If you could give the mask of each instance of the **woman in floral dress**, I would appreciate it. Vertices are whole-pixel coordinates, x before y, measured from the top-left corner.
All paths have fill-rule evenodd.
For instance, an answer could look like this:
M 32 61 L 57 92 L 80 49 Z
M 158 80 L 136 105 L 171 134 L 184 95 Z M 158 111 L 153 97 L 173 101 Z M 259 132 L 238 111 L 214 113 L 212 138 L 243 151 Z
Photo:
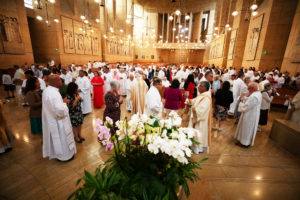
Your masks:
M 69 101 L 68 106 L 69 110 L 69 114 L 71 122 L 73 129 L 74 137 L 76 142 L 78 143 L 82 143 L 82 141 L 86 140 L 82 137 L 81 136 L 81 130 L 83 122 L 83 115 L 81 106 L 82 100 L 82 99 L 78 94 L 78 86 L 76 83 L 73 82 L 69 83 L 67 90 L 67 95 L 66 97 Z
M 108 117 L 112 119 L 114 124 L 119 120 L 120 120 L 120 113 L 121 115 L 120 105 L 122 104 L 123 100 L 120 96 L 117 91 L 118 91 L 119 86 L 117 81 L 111 81 L 110 84 L 111 88 L 109 92 L 106 93 L 105 97 L 105 101 L 106 107 L 104 111 L 103 119 L 105 122 L 106 118 L 107 117 Z

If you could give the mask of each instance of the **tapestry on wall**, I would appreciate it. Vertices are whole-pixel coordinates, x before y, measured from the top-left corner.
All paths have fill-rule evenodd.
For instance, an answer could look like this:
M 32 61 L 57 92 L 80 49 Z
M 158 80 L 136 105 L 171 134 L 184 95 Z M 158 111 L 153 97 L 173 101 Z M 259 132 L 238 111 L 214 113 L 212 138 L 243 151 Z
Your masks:
M 235 49 L 236 37 L 237 33 L 237 29 L 233 30 L 232 29 L 230 40 L 228 54 L 228 60 L 232 60 L 233 58 L 234 53 Z
M 263 18 L 263 14 L 253 19 L 250 25 L 247 42 L 246 49 L 246 60 L 255 60 L 257 49 L 259 43 L 259 39 L 262 26 Z
M 86 33 L 84 35 L 84 54 L 89 55 L 93 54 L 92 53 L 92 32 L 90 31 L 86 31 Z
M 0 53 L 13 54 L 23 54 L 25 53 L 24 49 L 24 45 L 21 34 L 19 21 L 17 15 L 17 10 L 15 10 L 15 13 L 11 12 L 12 13 L 5 13 L 5 11 L 1 10 L 0 19 L 0 26 L 1 42 L 0 49 L 1 47 Z
M 294 62 L 299 63 L 300 61 L 300 27 L 298 23 L 299 29 L 298 27 L 298 32 L 296 36 L 294 42 L 293 40 L 292 48 L 293 46 L 292 51 L 292 57 L 291 62 Z
M 68 17 L 61 16 L 61 21 L 63 38 L 64 50 L 65 53 L 75 53 L 74 35 L 73 26 L 73 20 L 70 18 L 66 18 Z
M 213 59 L 217 58 L 217 51 L 216 40 L 215 40 L 211 42 L 210 51 L 210 59 Z
M 100 33 L 98 29 L 94 29 L 94 32 L 92 34 L 92 54 L 95 55 L 100 55 L 99 49 L 100 37 L 99 39 Z
M 216 53 L 216 58 L 220 58 L 223 57 L 224 46 L 225 38 L 223 33 L 218 39 L 217 37 L 216 44 L 216 51 L 215 49 Z
M 84 23 L 73 20 L 74 29 L 75 43 L 75 50 L 76 54 L 84 54 L 84 35 L 83 24 Z

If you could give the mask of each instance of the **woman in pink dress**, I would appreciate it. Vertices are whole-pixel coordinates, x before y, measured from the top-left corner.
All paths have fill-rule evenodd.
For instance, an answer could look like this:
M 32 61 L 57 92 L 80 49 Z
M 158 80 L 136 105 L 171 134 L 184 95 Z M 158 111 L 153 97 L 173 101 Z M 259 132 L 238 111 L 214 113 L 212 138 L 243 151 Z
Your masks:
M 94 102 L 94 107 L 98 107 L 99 108 L 104 106 L 103 93 L 103 88 L 104 82 L 100 75 L 98 71 L 95 71 L 94 74 L 95 75 L 91 82 L 93 86 Z

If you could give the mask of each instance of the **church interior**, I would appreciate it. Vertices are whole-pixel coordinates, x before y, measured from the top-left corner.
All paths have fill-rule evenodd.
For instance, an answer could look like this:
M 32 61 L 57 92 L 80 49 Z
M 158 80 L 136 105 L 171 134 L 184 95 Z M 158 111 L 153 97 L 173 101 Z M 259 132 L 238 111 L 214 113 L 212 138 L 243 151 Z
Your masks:
M 119 65 L 138 66 L 213 66 L 236 70 L 254 68 L 262 72 L 270 72 L 275 69 L 281 73 L 288 73 L 290 77 L 300 78 L 300 1 L 296 0 L 0 0 L 0 76 L 6 71 L 13 77 L 15 72 L 14 65 L 22 66 L 28 64 L 47 65 L 51 61 L 63 67 L 73 64 L 80 66 L 95 62 L 105 63 L 114 68 Z M 222 131 L 211 130 L 211 144 L 209 152 L 191 155 L 193 160 L 198 161 L 204 158 L 208 158 L 196 172 L 199 179 L 194 182 L 188 182 L 190 193 L 188 197 L 184 195 L 177 199 L 200 200 L 283 200 L 300 200 L 300 125 L 285 119 L 288 108 L 286 104 L 286 95 L 295 96 L 300 89 L 289 86 L 276 89 L 279 95 L 274 97 L 269 113 L 268 124 L 256 133 L 254 146 L 244 148 L 235 144 L 235 134 L 237 127 L 233 118 L 227 117 L 222 126 Z M 49 199 L 58 200 L 67 199 L 78 187 L 75 182 L 85 175 L 85 170 L 92 172 L 112 156 L 112 151 L 107 151 L 98 142 L 94 127 L 98 118 L 102 118 L 105 108 L 93 108 L 92 112 L 85 116 L 81 131 L 86 141 L 76 145 L 77 153 L 70 162 L 60 162 L 54 159 L 43 158 L 43 136 L 30 133 L 29 107 L 22 107 L 23 99 L 21 95 L 5 100 L 6 93 L 1 82 L 0 95 L 4 103 L 1 111 L 14 138 L 11 151 L 0 155 L 0 200 L 29 199 Z M 130 118 L 133 114 L 126 111 L 126 102 L 120 105 L 121 119 Z

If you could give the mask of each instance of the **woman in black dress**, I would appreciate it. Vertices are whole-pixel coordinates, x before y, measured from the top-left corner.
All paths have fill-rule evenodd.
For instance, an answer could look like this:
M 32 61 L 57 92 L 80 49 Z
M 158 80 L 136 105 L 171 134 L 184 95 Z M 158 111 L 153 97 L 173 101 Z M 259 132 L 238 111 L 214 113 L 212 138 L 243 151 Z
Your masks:
M 216 125 L 219 121 L 219 126 L 218 131 L 221 131 L 221 121 L 223 121 L 226 119 L 227 115 L 227 110 L 228 110 L 230 105 L 233 101 L 233 94 L 230 90 L 230 83 L 227 81 L 225 81 L 222 86 L 222 88 L 217 90 L 215 97 L 216 101 L 215 102 L 213 116 L 214 118 L 213 129 L 216 130 Z
M 69 110 L 69 114 L 71 122 L 73 129 L 74 137 L 76 142 L 78 143 L 82 143 L 82 141 L 86 140 L 82 137 L 81 136 L 81 129 L 83 122 L 83 115 L 81 106 L 82 100 L 82 99 L 78 94 L 78 86 L 76 83 L 73 82 L 69 83 L 67 89 L 67 93 L 66 97 L 69 101 L 68 106 Z
M 105 101 L 106 107 L 104 111 L 103 120 L 104 121 L 106 121 L 106 117 L 108 117 L 112 119 L 114 124 L 119 120 L 120 120 L 120 113 L 121 115 L 120 105 L 122 104 L 123 100 L 120 96 L 117 91 L 119 86 L 117 81 L 111 81 L 110 84 L 111 88 L 110 91 L 107 92 L 105 96 Z

